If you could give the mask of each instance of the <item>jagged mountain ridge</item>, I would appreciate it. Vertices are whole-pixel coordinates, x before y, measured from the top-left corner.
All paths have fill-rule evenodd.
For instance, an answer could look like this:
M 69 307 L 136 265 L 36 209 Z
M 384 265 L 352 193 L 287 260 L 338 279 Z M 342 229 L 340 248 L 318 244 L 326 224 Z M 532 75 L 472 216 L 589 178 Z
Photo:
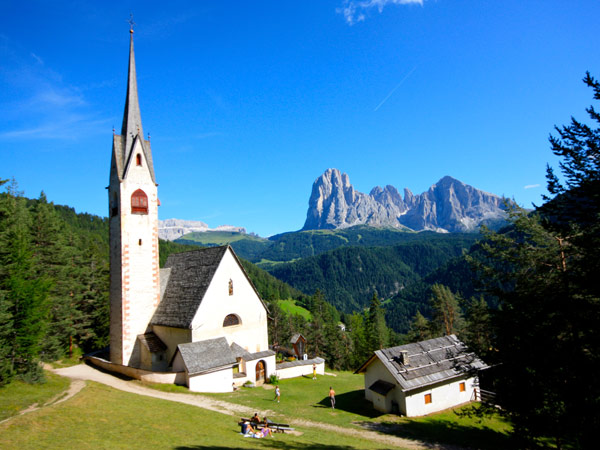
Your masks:
M 336 169 L 327 169 L 313 184 L 307 215 L 303 230 L 345 228 L 357 225 L 384 226 L 409 229 L 415 231 L 430 230 L 440 232 L 467 232 L 474 231 L 482 224 L 505 220 L 504 198 L 477 189 L 449 176 L 445 176 L 424 193 L 415 195 L 405 187 L 403 197 L 394 186 L 376 187 L 366 194 L 356 191 L 350 182 L 348 175 Z
M 158 234 L 160 239 L 172 241 L 192 232 L 221 231 L 225 231 L 242 233 L 246 233 L 246 228 L 228 225 L 222 225 L 212 230 L 205 222 L 197 221 L 174 219 L 158 220 Z

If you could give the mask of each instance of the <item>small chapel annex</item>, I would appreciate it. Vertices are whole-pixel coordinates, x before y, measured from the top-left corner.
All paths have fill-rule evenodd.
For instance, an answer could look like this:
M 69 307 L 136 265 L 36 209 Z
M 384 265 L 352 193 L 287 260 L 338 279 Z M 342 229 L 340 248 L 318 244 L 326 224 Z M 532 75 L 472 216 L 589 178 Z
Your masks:
M 227 392 L 248 381 L 259 385 L 275 373 L 282 378 L 301 375 L 316 363 L 320 374 L 324 372 L 324 361 L 320 358 L 304 361 L 294 367 L 276 367 L 275 352 L 268 347 L 267 308 L 230 246 L 208 248 L 170 255 L 163 270 L 159 268 L 158 229 L 158 194 L 150 141 L 144 137 L 138 98 L 133 38 L 131 29 L 127 90 L 121 134 L 114 134 L 108 191 L 109 204 L 110 262 L 110 361 L 94 358 L 91 362 L 104 368 L 137 378 L 167 383 L 186 384 L 192 391 L 213 392 Z

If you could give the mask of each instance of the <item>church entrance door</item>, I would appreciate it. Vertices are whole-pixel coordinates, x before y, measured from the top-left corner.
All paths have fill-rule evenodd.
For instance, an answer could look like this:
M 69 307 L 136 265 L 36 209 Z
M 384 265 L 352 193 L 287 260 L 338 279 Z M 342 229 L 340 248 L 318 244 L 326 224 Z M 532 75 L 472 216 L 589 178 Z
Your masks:
M 260 360 L 256 365 L 256 384 L 263 383 L 264 383 L 265 379 L 265 374 L 266 370 L 265 369 L 265 365 L 264 361 Z

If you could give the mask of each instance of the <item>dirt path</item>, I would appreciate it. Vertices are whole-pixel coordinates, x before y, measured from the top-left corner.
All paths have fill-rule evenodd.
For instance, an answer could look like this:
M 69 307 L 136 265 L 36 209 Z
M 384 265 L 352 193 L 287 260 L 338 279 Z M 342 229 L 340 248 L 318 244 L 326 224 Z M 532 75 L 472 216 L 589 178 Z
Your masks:
M 38 410 L 43 407 L 63 402 L 69 399 L 75 395 L 85 387 L 85 381 L 81 380 L 73 380 L 67 390 L 58 394 L 46 402 L 42 405 L 35 403 L 27 408 L 19 412 L 16 416 L 12 416 L 0 421 L 0 424 L 8 421 L 16 417 Z
M 227 415 L 242 416 L 251 416 L 256 409 L 195 394 L 184 394 L 163 392 L 141 386 L 100 371 L 88 365 L 82 364 L 75 366 L 52 370 L 56 374 L 70 378 L 74 380 L 67 394 L 54 403 L 68 399 L 77 393 L 84 385 L 84 381 L 89 380 L 101 383 L 123 391 L 165 400 L 178 402 L 198 407 Z M 306 420 L 285 418 L 292 422 L 296 428 L 300 427 L 317 428 L 378 442 L 388 445 L 413 450 L 427 449 L 450 450 L 461 450 L 459 447 L 428 443 L 400 438 L 371 431 L 355 429 Z M 261 411 L 261 414 L 271 416 L 277 414 L 273 411 Z

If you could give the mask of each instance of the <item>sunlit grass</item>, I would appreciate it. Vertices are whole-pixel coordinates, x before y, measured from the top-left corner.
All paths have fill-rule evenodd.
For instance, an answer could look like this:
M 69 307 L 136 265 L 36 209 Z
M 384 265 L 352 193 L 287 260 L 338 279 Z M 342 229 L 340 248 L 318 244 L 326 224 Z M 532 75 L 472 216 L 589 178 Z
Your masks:
M 54 397 L 67 389 L 70 383 L 68 379 L 46 372 L 45 374 L 46 382 L 38 384 L 30 384 L 16 380 L 12 382 L 8 385 L 0 388 L 0 421 L 15 415 L 21 411 L 35 404 L 42 405 Z
M 156 399 L 123 392 L 91 382 L 84 390 L 64 403 L 53 405 L 20 417 L 16 417 L 0 425 L 0 448 L 55 448 L 102 449 L 125 448 L 137 449 L 158 448 L 193 449 L 239 449 L 246 448 L 315 449 L 326 448 L 334 450 L 369 449 L 384 449 L 389 447 L 344 434 L 310 428 L 298 429 L 300 435 L 278 434 L 271 438 L 258 439 L 246 438 L 239 434 L 238 418 L 179 403 Z

